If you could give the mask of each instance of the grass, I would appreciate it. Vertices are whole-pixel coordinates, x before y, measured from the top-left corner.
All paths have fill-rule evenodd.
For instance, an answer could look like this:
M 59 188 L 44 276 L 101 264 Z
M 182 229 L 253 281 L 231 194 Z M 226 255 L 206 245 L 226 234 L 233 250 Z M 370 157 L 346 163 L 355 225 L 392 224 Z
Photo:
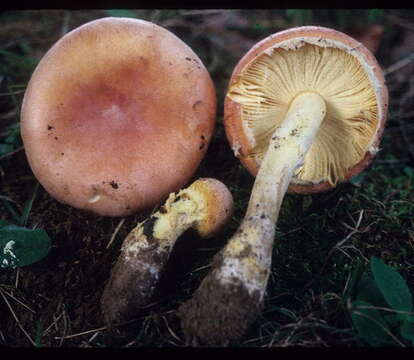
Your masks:
M 10 211 L 11 206 L 22 213 L 30 200 L 30 214 L 23 219 L 28 228 L 44 228 L 52 240 L 52 249 L 48 257 L 35 264 L 17 269 L 0 269 L 0 345 L 13 347 L 70 347 L 177 347 L 186 346 L 175 311 L 180 304 L 190 297 L 208 271 L 211 259 L 236 229 L 242 218 L 248 201 L 253 179 L 233 155 L 226 140 L 222 123 L 224 94 L 233 68 L 239 59 L 255 42 L 276 31 L 303 23 L 319 24 L 344 30 L 354 24 L 350 22 L 355 16 L 331 10 L 301 12 L 295 9 L 288 11 L 231 10 L 223 11 L 178 10 L 23 11 L 0 13 L 0 198 L 0 219 L 12 222 L 15 215 Z M 136 319 L 110 332 L 105 328 L 100 314 L 99 301 L 104 285 L 123 239 L 136 222 L 145 218 L 150 211 L 122 219 L 98 217 L 58 203 L 39 186 L 34 197 L 37 182 L 27 164 L 18 130 L 19 114 L 24 89 L 36 64 L 43 54 L 63 33 L 90 20 L 109 15 L 133 16 L 155 22 L 168 28 L 193 48 L 209 70 L 217 89 L 218 107 L 217 127 L 208 152 L 194 177 L 213 176 L 224 182 L 232 192 L 235 200 L 235 213 L 223 234 L 205 242 L 189 231 L 180 238 L 172 254 L 154 302 Z M 242 339 L 230 345 L 240 347 L 266 347 L 289 346 L 319 347 L 332 346 L 365 346 L 352 325 L 347 298 L 356 289 L 352 281 L 356 268 L 366 270 L 372 257 L 379 258 L 399 272 L 406 281 L 410 290 L 414 293 L 414 198 L 413 194 L 414 174 L 413 135 L 411 118 L 406 115 L 413 111 L 406 94 L 411 94 L 414 77 L 407 77 L 400 83 L 394 73 L 386 77 L 390 87 L 390 112 L 380 151 L 371 167 L 358 177 L 328 193 L 302 196 L 288 194 L 283 202 L 277 228 L 272 269 L 264 310 Z M 389 29 L 383 42 L 387 46 L 393 43 L 400 28 L 387 20 L 389 15 L 403 17 L 412 23 L 413 13 L 366 10 L 361 17 L 369 22 L 381 23 Z M 378 60 L 384 68 L 392 65 L 389 55 L 394 48 L 379 49 Z

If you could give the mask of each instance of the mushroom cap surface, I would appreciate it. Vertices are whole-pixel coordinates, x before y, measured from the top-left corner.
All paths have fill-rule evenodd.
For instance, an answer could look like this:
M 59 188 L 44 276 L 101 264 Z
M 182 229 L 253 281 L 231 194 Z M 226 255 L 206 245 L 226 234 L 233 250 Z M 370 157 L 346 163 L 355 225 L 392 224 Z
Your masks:
M 233 213 L 234 207 L 232 194 L 226 186 L 219 180 L 212 178 L 200 178 L 193 183 L 189 188 L 190 191 L 198 193 L 202 197 L 203 209 L 203 215 L 197 222 L 195 226 L 200 236 L 207 238 L 213 236 L 221 230 L 226 224 Z
M 28 161 L 34 174 L 45 189 L 60 202 L 104 216 L 124 216 L 154 206 L 167 195 L 185 185 L 195 171 L 206 151 L 215 126 L 216 104 L 215 88 L 208 72 L 199 58 L 190 47 L 169 31 L 155 24 L 137 19 L 108 17 L 92 21 L 69 32 L 53 45 L 40 61 L 30 80 L 23 99 L 21 115 L 21 132 Z
M 368 166 L 377 151 L 387 116 L 388 100 L 388 92 L 382 71 L 375 58 L 369 50 L 356 40 L 345 34 L 332 29 L 315 26 L 303 26 L 282 31 L 265 38 L 250 49 L 242 58 L 234 69 L 225 100 L 224 121 L 227 138 L 235 154 L 252 175 L 256 175 L 273 132 L 282 121 L 293 99 L 302 92 L 316 92 L 324 98 L 327 108 L 327 113 L 312 145 L 305 157 L 303 166 L 298 168 L 289 186 L 288 192 L 301 193 L 310 193 L 328 190 L 356 175 Z

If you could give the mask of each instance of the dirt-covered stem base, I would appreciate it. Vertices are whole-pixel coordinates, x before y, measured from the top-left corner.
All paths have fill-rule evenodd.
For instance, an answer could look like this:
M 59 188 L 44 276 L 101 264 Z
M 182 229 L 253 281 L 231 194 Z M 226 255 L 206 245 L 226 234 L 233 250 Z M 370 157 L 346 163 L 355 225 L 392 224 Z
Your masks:
M 102 310 L 105 320 L 109 324 L 120 323 L 130 319 L 139 312 L 142 308 L 150 303 L 155 289 L 173 247 L 178 237 L 198 220 L 201 205 L 189 197 L 185 191 L 177 194 L 171 194 L 165 204 L 155 213 L 143 222 L 138 224 L 130 233 L 124 241 L 117 261 L 111 272 L 110 278 L 106 286 L 101 300 Z

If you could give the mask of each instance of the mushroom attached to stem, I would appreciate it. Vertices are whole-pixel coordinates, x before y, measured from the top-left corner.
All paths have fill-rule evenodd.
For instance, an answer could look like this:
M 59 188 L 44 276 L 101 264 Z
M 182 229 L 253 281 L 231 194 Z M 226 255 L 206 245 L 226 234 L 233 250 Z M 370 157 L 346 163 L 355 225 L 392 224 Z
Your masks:
M 331 189 L 364 169 L 377 151 L 385 120 L 388 94 L 380 68 L 372 54 L 358 42 L 346 35 L 334 30 L 317 27 L 299 27 L 270 36 L 253 47 L 241 60 L 233 73 L 225 104 L 225 117 L 226 133 L 236 155 L 256 178 L 244 219 L 236 232 L 224 248 L 214 258 L 211 271 L 202 282 L 193 297 L 179 309 L 183 330 L 187 336 L 203 343 L 213 344 L 224 343 L 241 336 L 256 317 L 262 306 L 270 272 L 276 223 L 285 192 L 310 193 Z
M 139 223 L 129 234 L 123 242 L 120 255 L 112 271 L 101 300 L 102 308 L 105 319 L 108 324 L 120 323 L 129 319 L 150 303 L 156 286 L 173 247 L 178 237 L 189 228 L 194 228 L 202 238 L 208 238 L 220 231 L 230 217 L 233 211 L 233 202 L 232 195 L 224 184 L 214 178 L 203 178 L 197 180 L 189 187 L 181 190 L 177 193 L 171 193 L 162 207 L 143 222 Z

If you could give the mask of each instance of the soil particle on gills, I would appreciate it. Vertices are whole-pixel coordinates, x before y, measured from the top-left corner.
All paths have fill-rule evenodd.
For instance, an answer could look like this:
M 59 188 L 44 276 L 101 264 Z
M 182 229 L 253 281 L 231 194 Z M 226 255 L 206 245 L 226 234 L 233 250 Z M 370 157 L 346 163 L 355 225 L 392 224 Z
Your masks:
M 225 345 L 232 340 L 238 338 L 244 334 L 246 330 L 256 317 L 260 310 L 259 292 L 250 294 L 246 288 L 240 280 L 235 278 L 230 282 L 223 283 L 218 280 L 213 270 L 203 281 L 192 299 L 182 305 L 178 311 L 178 315 L 181 319 L 181 327 L 186 336 L 188 341 L 208 345 Z

